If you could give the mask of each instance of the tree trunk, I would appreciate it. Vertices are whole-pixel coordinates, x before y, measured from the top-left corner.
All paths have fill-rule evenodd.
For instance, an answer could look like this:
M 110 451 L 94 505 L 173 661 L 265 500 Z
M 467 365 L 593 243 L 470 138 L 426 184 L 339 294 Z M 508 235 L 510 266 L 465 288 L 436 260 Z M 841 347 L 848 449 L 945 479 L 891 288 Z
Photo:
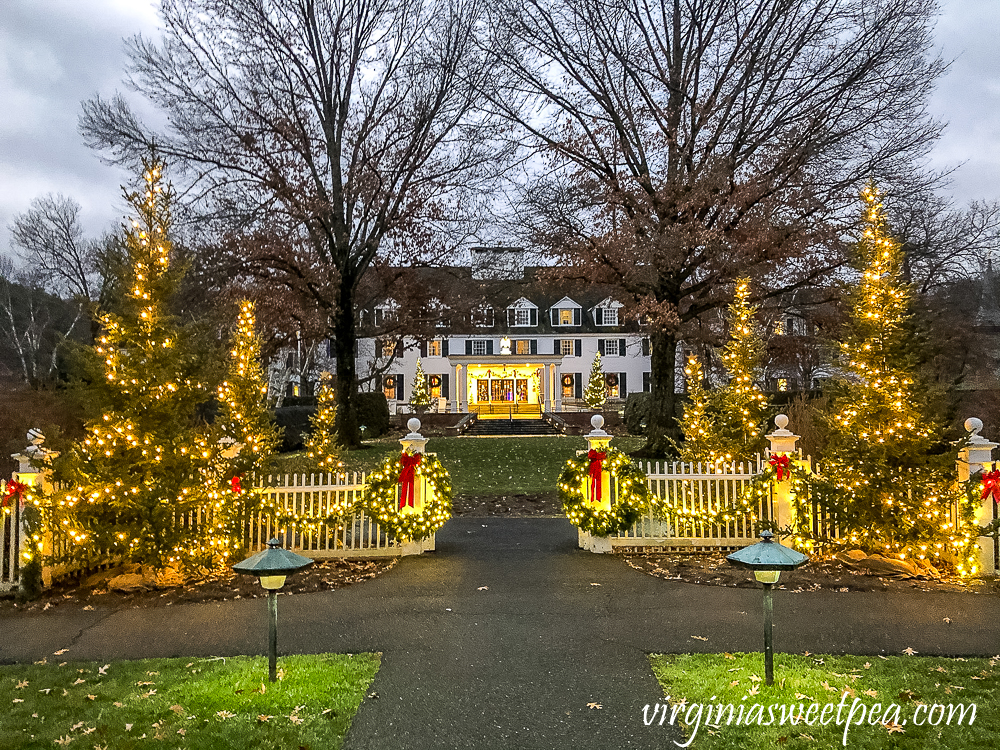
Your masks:
M 674 443 L 679 443 L 682 437 L 675 415 L 677 398 L 675 392 L 677 335 L 672 332 L 660 332 L 650 334 L 651 390 L 646 430 L 646 443 L 638 453 L 644 457 L 661 458 L 674 452 Z
M 357 335 L 354 313 L 354 285 L 344 278 L 340 286 L 340 297 L 338 309 L 333 316 L 332 327 L 335 346 L 336 374 L 335 394 L 337 407 L 335 425 L 338 443 L 346 448 L 357 448 L 362 444 L 355 403 L 355 396 L 357 392 L 355 351 L 356 347 Z

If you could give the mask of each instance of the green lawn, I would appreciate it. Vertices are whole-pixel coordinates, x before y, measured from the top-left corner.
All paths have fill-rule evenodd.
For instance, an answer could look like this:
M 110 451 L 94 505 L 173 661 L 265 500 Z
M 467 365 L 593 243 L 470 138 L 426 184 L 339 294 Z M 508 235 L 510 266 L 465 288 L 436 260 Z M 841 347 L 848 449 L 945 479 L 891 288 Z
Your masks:
M 281 656 L 278 683 L 268 683 L 266 657 L 156 659 L 106 664 L 71 662 L 0 667 L 0 746 L 5 749 L 67 746 L 111 750 L 138 748 L 316 748 L 340 748 L 350 723 L 380 665 L 378 654 L 338 655 Z
M 488 495 L 553 492 L 565 462 L 588 445 L 583 437 L 505 437 L 501 438 L 431 438 L 426 449 L 436 454 L 451 475 L 454 493 L 467 495 Z M 369 471 L 379 466 L 386 456 L 398 454 L 400 447 L 397 440 L 384 439 L 370 442 L 364 450 L 348 452 L 343 459 L 348 471 Z M 314 470 L 300 452 L 279 458 L 277 471 L 291 471 L 308 472 Z M 614 438 L 612 445 L 620 450 L 631 451 L 639 447 L 644 439 L 636 437 Z
M 775 686 L 763 685 L 764 666 L 762 654 L 683 655 L 653 655 L 650 660 L 670 705 L 649 705 L 644 721 L 651 724 L 669 723 L 672 718 L 685 729 L 690 746 L 708 750 L 755 748 L 809 749 L 845 747 L 860 749 L 895 748 L 963 750 L 967 748 L 994 747 L 1000 732 L 1000 677 L 997 659 L 960 659 L 910 656 L 876 657 L 775 654 Z M 789 717 L 801 717 L 793 725 Z

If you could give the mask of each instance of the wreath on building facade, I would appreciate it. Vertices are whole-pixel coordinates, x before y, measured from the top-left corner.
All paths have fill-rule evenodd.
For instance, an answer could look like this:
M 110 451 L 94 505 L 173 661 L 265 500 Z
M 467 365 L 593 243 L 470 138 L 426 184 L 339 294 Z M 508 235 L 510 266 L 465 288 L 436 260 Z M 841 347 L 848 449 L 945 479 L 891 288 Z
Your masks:
M 360 504 L 361 508 L 377 521 L 380 527 L 399 541 L 408 540 L 419 541 L 431 535 L 452 516 L 452 489 L 449 474 L 435 455 L 404 452 L 387 458 L 381 469 L 370 474 Z M 429 495 L 424 497 L 421 512 L 412 512 L 403 509 L 413 505 L 415 483 L 426 478 Z
M 571 387 L 574 383 L 574 379 L 573 375 L 567 374 L 562 375 L 562 385 L 565 387 Z
M 429 375 L 429 383 L 430 387 L 435 388 L 439 388 L 442 384 L 442 379 L 440 375 Z
M 582 530 L 597 536 L 607 536 L 631 527 L 649 509 L 649 494 L 645 474 L 622 452 L 609 447 L 603 452 L 591 451 L 567 462 L 558 482 L 559 494 L 565 512 L 571 523 Z M 612 487 L 618 489 L 611 499 L 610 509 L 605 509 L 588 498 L 587 487 L 593 488 L 591 492 L 600 487 L 601 475 L 606 472 L 612 479 Z

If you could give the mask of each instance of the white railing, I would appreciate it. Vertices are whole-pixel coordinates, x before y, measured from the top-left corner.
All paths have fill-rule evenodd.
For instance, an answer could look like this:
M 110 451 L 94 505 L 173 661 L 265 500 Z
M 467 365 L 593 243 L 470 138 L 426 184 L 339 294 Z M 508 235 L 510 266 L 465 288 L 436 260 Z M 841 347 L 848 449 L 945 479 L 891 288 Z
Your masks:
M 745 513 L 737 513 L 735 519 L 722 524 L 710 523 L 700 519 L 730 509 L 736 510 L 741 496 L 764 465 L 764 459 L 759 456 L 752 461 L 719 465 L 677 462 L 648 462 L 639 467 L 644 470 L 656 510 L 643 516 L 630 528 L 611 537 L 612 547 L 660 547 L 689 551 L 700 548 L 717 548 L 741 547 L 758 540 L 759 526 Z M 774 520 L 774 508 L 770 494 L 754 511 L 760 521 Z

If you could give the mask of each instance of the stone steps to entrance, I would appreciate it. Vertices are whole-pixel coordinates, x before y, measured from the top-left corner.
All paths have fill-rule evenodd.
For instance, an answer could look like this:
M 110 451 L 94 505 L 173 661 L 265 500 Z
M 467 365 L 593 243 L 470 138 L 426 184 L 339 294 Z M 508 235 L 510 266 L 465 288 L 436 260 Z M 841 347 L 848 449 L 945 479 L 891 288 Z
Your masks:
M 514 436 L 537 435 L 557 435 L 561 434 L 553 425 L 542 419 L 515 419 L 511 420 L 491 419 L 480 419 L 464 434 L 468 436 Z

